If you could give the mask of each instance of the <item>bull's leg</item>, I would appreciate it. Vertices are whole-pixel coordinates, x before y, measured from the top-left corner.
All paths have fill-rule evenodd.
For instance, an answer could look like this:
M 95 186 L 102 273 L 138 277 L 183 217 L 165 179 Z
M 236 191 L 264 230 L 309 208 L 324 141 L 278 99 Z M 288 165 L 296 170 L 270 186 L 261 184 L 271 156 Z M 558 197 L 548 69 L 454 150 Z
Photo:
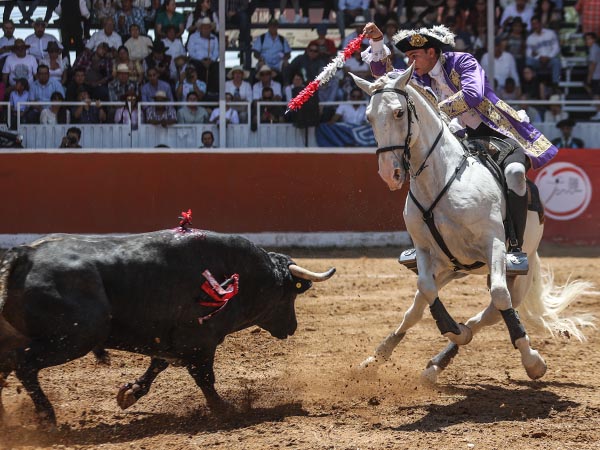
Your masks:
M 111 360 L 110 355 L 106 349 L 102 346 L 98 346 L 91 350 L 92 351 L 98 363 L 103 365 L 110 366 Z
M 226 412 L 232 408 L 230 404 L 222 399 L 214 388 L 215 378 L 213 366 L 214 360 L 215 349 L 208 353 L 203 354 L 202 357 L 197 359 L 186 366 L 188 371 L 202 391 L 206 399 L 208 407 L 214 412 Z
M 521 361 L 529 377 L 533 379 L 537 379 L 543 376 L 546 370 L 546 363 L 539 353 L 535 350 L 531 348 L 529 338 L 526 333 L 525 329 L 513 307 L 509 290 L 506 283 L 505 264 L 505 253 L 504 242 L 499 239 L 495 239 L 489 260 L 491 261 L 490 270 L 490 288 L 493 306 L 500 312 L 503 319 L 507 326 L 513 346 L 519 350 L 521 354 Z
M 117 396 L 117 403 L 123 410 L 135 404 L 140 398 L 148 393 L 153 382 L 158 375 L 168 367 L 169 363 L 162 359 L 156 358 L 152 358 L 149 367 L 142 376 L 132 383 L 125 383 L 119 390 Z
M 15 372 L 16 376 L 20 381 L 32 400 L 39 420 L 42 425 L 52 428 L 56 427 L 56 416 L 52 405 L 40 386 L 38 377 L 39 369 L 29 366 L 25 366 L 21 365 Z
M 2 391 L 3 389 L 6 385 L 6 380 L 11 372 L 0 372 L 0 427 L 3 423 L 5 414 L 5 410 L 3 406 L 2 395 Z

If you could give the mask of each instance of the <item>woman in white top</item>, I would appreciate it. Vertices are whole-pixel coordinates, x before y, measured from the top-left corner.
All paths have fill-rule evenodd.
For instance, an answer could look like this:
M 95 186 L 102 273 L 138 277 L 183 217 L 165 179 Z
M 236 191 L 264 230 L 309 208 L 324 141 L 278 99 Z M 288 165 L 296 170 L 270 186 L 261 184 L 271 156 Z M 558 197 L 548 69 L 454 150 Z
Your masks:
M 70 110 L 59 103 L 65 100 L 60 92 L 55 92 L 51 95 L 50 100 L 54 103 L 48 108 L 42 110 L 40 117 L 40 124 L 52 125 L 59 124 L 70 124 Z
M 232 94 L 233 98 L 233 101 L 244 101 L 251 102 L 253 99 L 252 87 L 249 82 L 244 80 L 249 77 L 249 71 L 243 69 L 242 66 L 235 66 L 228 72 L 227 76 L 228 80 L 225 85 L 225 91 Z
M 229 104 L 233 99 L 232 94 L 226 92 L 225 97 L 226 103 L 226 107 L 225 116 L 227 124 L 238 124 L 240 123 L 238 114 L 236 110 L 232 108 Z M 210 123 L 218 123 L 220 115 L 220 108 L 218 107 L 212 111 L 209 120 Z
M 68 74 L 69 63 L 67 58 L 62 58 L 61 50 L 57 42 L 53 41 L 49 41 L 45 50 L 48 54 L 48 56 L 41 60 L 41 64 L 46 64 L 49 68 L 49 73 L 51 78 L 56 78 L 62 85 L 66 85 Z
M 214 33 L 218 35 L 219 29 L 219 22 L 218 17 L 216 12 L 211 9 L 211 0 L 198 0 L 195 7 L 194 11 L 188 15 L 186 23 L 186 28 L 190 34 L 196 31 L 197 27 L 196 25 L 198 20 L 204 17 L 208 17 L 215 25 Z

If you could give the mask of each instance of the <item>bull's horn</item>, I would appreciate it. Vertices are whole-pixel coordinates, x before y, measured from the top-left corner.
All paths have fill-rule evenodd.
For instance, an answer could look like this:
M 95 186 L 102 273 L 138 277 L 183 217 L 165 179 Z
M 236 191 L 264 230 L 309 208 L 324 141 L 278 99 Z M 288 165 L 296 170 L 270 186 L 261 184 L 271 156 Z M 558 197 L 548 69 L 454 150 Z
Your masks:
M 336 270 L 335 268 L 331 268 L 327 271 L 322 273 L 316 273 L 308 270 L 295 264 L 291 264 L 289 267 L 291 274 L 299 278 L 312 281 L 319 282 L 328 280 L 334 274 Z

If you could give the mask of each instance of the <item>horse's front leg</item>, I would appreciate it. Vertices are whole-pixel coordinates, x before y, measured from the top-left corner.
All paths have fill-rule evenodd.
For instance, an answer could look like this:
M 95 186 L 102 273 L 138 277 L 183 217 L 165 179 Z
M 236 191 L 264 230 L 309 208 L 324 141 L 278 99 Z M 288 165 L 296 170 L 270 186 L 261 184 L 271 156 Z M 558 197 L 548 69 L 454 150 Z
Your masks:
M 491 261 L 490 268 L 490 289 L 493 306 L 499 311 L 508 329 L 511 341 L 514 347 L 520 351 L 522 363 L 528 375 L 532 379 L 536 379 L 540 378 L 545 374 L 547 367 L 545 362 L 537 350 L 532 349 L 530 345 L 530 341 L 517 313 L 514 309 L 512 303 L 510 293 L 507 286 L 505 268 L 505 244 L 499 239 L 495 239 L 492 247 L 492 251 L 489 260 Z

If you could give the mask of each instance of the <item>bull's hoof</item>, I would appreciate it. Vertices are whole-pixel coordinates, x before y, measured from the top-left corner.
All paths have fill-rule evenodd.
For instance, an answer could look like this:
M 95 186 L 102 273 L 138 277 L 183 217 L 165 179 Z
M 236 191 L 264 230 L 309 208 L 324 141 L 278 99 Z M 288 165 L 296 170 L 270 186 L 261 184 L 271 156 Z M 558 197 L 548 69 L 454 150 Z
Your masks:
M 124 410 L 136 403 L 140 396 L 135 394 L 140 393 L 141 389 L 139 384 L 133 383 L 135 384 L 127 383 L 120 388 L 117 394 L 116 400 L 119 407 Z
M 522 362 L 528 376 L 533 380 L 543 377 L 547 370 L 547 366 L 544 360 L 537 350 L 532 349 L 529 355 L 525 356 L 522 356 Z
M 436 365 L 432 364 L 422 371 L 420 378 L 423 384 L 430 385 L 436 385 L 438 376 L 442 371 L 443 369 Z
M 212 414 L 219 416 L 228 416 L 236 413 L 237 411 L 234 405 L 231 403 L 221 399 L 213 400 L 208 403 L 208 406 Z
M 455 334 L 451 332 L 448 332 L 443 335 L 456 345 L 466 345 L 471 342 L 473 334 L 471 329 L 465 325 L 459 322 L 458 326 L 460 330 L 460 334 Z
M 37 413 L 38 428 L 46 432 L 51 433 L 58 431 L 57 426 L 55 414 L 53 412 L 41 411 Z

